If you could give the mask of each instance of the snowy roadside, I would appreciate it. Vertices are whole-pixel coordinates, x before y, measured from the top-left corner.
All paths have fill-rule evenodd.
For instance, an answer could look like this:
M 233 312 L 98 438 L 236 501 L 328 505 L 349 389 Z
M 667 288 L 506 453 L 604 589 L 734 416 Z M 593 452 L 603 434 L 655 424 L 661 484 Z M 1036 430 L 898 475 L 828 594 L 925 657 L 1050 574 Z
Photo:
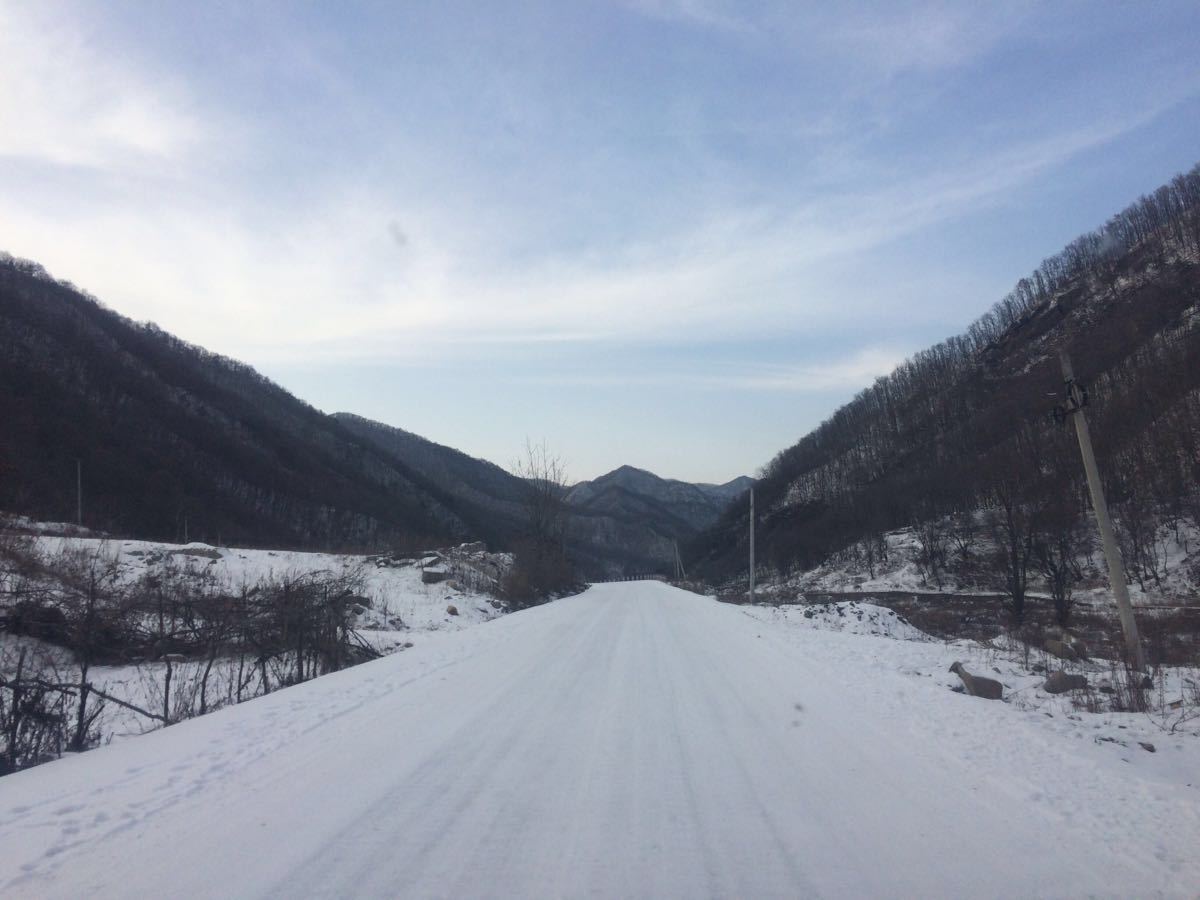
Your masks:
M 1164 666 L 1149 697 L 1153 712 L 1088 712 L 1087 707 L 1105 707 L 1109 698 L 1098 690 L 1112 672 L 1108 661 L 1071 662 L 1069 671 L 1087 676 L 1090 688 L 1053 695 L 1042 689 L 1047 672 L 1063 667 L 1063 662 L 1038 651 L 1026 655 L 1002 640 L 985 644 L 970 640 L 940 641 L 919 631 L 890 609 L 865 602 L 847 601 L 828 604 L 737 607 L 745 615 L 770 627 L 771 633 L 802 649 L 805 655 L 851 675 L 869 680 L 871 672 L 899 673 L 913 686 L 897 698 L 898 706 L 919 702 L 962 687 L 960 679 L 948 670 L 954 661 L 961 661 L 969 672 L 998 680 L 1004 685 L 1004 703 L 964 696 L 962 701 L 999 724 L 1015 715 L 1042 732 L 1071 744 L 1079 756 L 1103 767 L 1192 791 L 1200 791 L 1200 669 Z M 971 755 L 990 758 L 990 729 L 980 734 Z
M 437 632 L 457 632 L 493 619 L 505 610 L 495 597 L 481 589 L 488 576 L 501 570 L 509 558 L 472 545 L 402 557 L 216 547 L 201 543 L 175 544 L 86 536 L 37 533 L 36 523 L 23 523 L 34 534 L 32 548 L 40 559 L 97 559 L 115 572 L 114 583 L 124 589 L 168 567 L 182 583 L 203 584 L 208 591 L 235 595 L 272 581 L 297 581 L 314 576 L 357 587 L 350 624 L 355 642 L 379 654 L 407 651 Z M 151 658 L 118 665 L 92 665 L 88 680 L 99 690 L 140 710 L 161 709 L 166 662 Z M 260 694 L 263 688 L 245 673 L 246 657 L 218 655 L 205 678 L 209 710 Z M 36 638 L 0 631 L 0 658 L 10 667 L 24 648 L 29 659 L 54 670 L 58 679 L 70 680 L 73 663 L 71 652 Z M 158 729 L 162 723 L 118 702 L 106 702 L 95 730 L 100 743 L 110 743 Z M 191 690 L 208 664 L 205 659 L 175 658 L 171 662 L 173 690 Z M 62 531 L 51 524 L 41 530 Z M 191 710 L 195 700 L 182 701 Z

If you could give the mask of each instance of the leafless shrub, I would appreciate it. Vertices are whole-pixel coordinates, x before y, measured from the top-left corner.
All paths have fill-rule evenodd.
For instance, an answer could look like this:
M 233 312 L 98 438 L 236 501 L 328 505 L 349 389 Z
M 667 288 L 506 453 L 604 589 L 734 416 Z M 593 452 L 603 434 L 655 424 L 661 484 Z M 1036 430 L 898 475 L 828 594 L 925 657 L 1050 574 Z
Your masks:
M 918 546 L 917 565 L 923 580 L 927 583 L 931 580 L 940 589 L 943 585 L 943 577 L 947 564 L 947 551 L 949 536 L 945 523 L 940 519 L 932 519 L 918 524 L 915 529 Z
M 0 649 L 0 776 L 58 757 L 62 754 L 67 736 L 69 691 L 58 683 L 55 659 L 35 644 Z
M 206 574 L 166 559 L 132 583 L 123 583 L 118 562 L 103 546 L 83 549 L 69 545 L 43 562 L 52 579 L 46 580 L 36 605 L 28 599 L 5 624 L 23 635 L 22 651 L 0 654 L 0 773 L 15 770 L 66 750 L 83 751 L 100 743 L 106 710 L 121 706 L 151 724 L 166 725 L 378 656 L 354 631 L 354 612 L 362 593 L 361 577 L 354 573 L 314 573 L 273 577 L 231 592 Z M 136 664 L 138 690 L 133 698 L 97 682 L 94 671 L 100 664 Z

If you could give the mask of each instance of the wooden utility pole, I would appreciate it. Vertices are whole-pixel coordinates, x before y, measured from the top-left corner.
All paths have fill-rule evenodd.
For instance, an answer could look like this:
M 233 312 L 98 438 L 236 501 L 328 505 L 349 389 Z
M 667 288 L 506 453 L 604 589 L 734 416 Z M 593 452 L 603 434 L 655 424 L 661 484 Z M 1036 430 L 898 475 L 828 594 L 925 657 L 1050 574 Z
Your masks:
M 753 604 L 755 593 L 755 514 L 754 489 L 750 488 L 750 521 L 749 544 L 749 601 Z
M 1124 574 L 1123 565 L 1107 505 L 1083 409 L 1087 404 L 1087 394 L 1075 381 L 1072 364 L 1064 347 L 1059 354 L 1065 386 L 1066 402 L 1062 412 L 1073 421 L 1083 460 L 1090 495 L 1101 539 L 1113 594 L 1117 604 L 1129 659 L 1139 672 L 1146 672 L 1146 664 Z

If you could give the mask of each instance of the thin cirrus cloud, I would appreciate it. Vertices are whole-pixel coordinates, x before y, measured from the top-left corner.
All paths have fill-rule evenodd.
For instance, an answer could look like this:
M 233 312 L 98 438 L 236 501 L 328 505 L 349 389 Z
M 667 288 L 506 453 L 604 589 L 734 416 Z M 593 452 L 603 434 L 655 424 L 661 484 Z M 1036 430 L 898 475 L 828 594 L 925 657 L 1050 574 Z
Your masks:
M 620 253 L 555 258 L 510 273 L 488 267 L 487 250 L 439 243 L 440 234 L 422 227 L 417 213 L 393 218 L 390 207 L 329 202 L 272 236 L 258 234 L 238 221 L 191 211 L 148 223 L 136 219 L 101 218 L 80 233 L 112 234 L 147 250 L 135 264 L 146 297 L 210 298 L 182 313 L 188 333 L 224 343 L 229 353 L 249 350 L 278 361 L 316 354 L 330 362 L 364 356 L 406 358 L 431 352 L 434 344 L 543 343 L 548 341 L 645 340 L 668 332 L 675 339 L 745 334 L 795 317 L 798 300 L 809 325 L 835 321 L 846 313 L 846 289 L 822 278 L 821 263 L 851 255 L 1004 198 L 1013 188 L 1136 126 L 1145 115 L 1006 149 L 990 158 L 974 161 L 958 171 L 931 175 L 921 182 L 814 203 L 782 219 L 742 212 L 672 238 L 621 248 Z M 244 344 L 229 348 L 226 325 L 213 319 L 220 312 L 240 321 Z M 890 297 L 854 297 L 854 308 L 862 315 L 882 312 Z M 62 242 L 62 229 L 45 227 L 39 232 L 46 243 Z M 165 270 L 157 262 L 188 248 L 176 269 Z M 134 287 L 128 260 L 118 273 L 127 292 Z
M 751 19 L 736 11 L 733 5 L 715 0 L 626 0 L 625 6 L 642 15 L 667 22 L 684 24 L 704 28 L 710 28 L 738 33 L 758 33 L 758 28 Z
M 859 388 L 892 371 L 904 360 L 905 353 L 889 347 L 872 347 L 857 351 L 847 358 L 800 364 L 760 364 L 752 363 L 707 365 L 689 370 L 680 369 L 599 374 L 523 376 L 516 381 L 532 384 L 549 384 L 609 388 L 635 388 L 656 387 L 753 392 L 765 391 L 804 394 L 820 394 Z
M 955 171 L 937 173 L 904 186 L 844 196 L 805 208 L 779 221 L 735 212 L 726 223 L 711 223 L 687 235 L 648 246 L 630 247 L 614 258 L 558 260 L 506 280 L 488 272 L 465 272 L 439 286 L 450 295 L 439 300 L 453 311 L 438 320 L 420 323 L 428 338 L 500 341 L 636 339 L 665 332 L 700 339 L 744 329 L 747 319 L 756 330 L 794 315 L 797 292 L 802 296 L 806 322 L 833 320 L 845 313 L 845 297 L 835 286 L 807 276 L 829 258 L 864 252 L 909 233 L 960 217 L 986 203 L 999 202 L 1015 189 L 1083 153 L 1137 128 L 1173 103 L 1166 98 L 1159 108 L 1142 109 L 1125 119 L 1109 121 L 1008 147 L 989 157 L 974 160 Z M 782 280 L 790 273 L 787 290 L 748 291 L 745 285 Z M 869 298 L 858 298 L 859 312 L 874 312 Z M 400 336 L 407 325 L 399 320 L 391 337 Z M 452 296 L 471 298 L 456 303 Z
M 739 4 L 725 0 L 625 0 L 625 7 L 651 19 L 703 29 L 711 29 L 790 50 L 800 50 L 810 55 L 835 57 L 844 65 L 849 61 L 863 70 L 889 77 L 907 70 L 934 70 L 961 66 L 985 53 L 1026 21 L 1034 5 L 1030 0 L 1010 0 L 982 5 L 970 5 L 942 0 L 888 4 L 862 2 L 806 5 L 770 0 Z
M 67 223 L 26 208 L 6 215 L 30 256 L 49 261 L 69 254 L 71 276 L 103 296 L 115 298 L 135 317 L 159 319 L 193 339 L 235 354 L 250 352 L 272 359 L 353 357 L 421 354 L 430 343 L 465 341 L 480 343 L 641 339 L 661 333 L 697 339 L 774 327 L 794 316 L 799 297 L 807 324 L 827 322 L 846 314 L 845 290 L 822 280 L 822 262 L 861 252 L 993 202 L 1043 173 L 1138 126 L 1154 112 L 1141 111 L 1130 118 L 1013 146 L 949 172 L 933 173 L 907 183 L 821 199 L 783 216 L 737 209 L 683 234 L 624 246 L 611 254 L 543 258 L 516 273 L 493 267 L 495 248 L 454 245 L 454 227 L 424 228 L 419 210 L 400 214 L 357 191 L 342 193 L 264 232 L 229 209 L 212 208 L 202 198 L 139 209 L 82 209 Z M 871 314 L 887 297 L 853 299 L 858 314 Z M 139 249 L 135 254 L 113 253 L 114 245 Z M 238 322 L 237 336 L 230 335 L 229 322 Z
M 54 165 L 106 169 L 126 169 L 149 162 L 176 159 L 195 151 L 205 138 L 203 126 L 188 110 L 181 91 L 120 61 L 120 56 L 104 53 L 91 46 L 70 19 L 53 15 L 51 9 L 0 3 L 0 69 L 4 74 L 4 88 L 0 92 L 0 157 Z

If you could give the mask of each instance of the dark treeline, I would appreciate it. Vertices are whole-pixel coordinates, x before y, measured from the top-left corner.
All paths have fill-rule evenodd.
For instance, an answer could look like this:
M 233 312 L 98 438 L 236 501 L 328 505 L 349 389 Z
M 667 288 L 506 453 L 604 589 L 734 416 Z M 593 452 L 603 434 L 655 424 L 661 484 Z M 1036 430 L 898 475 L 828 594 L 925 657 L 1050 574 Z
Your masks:
M 966 331 L 914 356 L 833 414 L 832 418 L 767 464 L 757 491 L 760 558 L 782 572 L 817 565 L 833 552 L 857 543 L 867 558 L 884 551 L 882 532 L 918 523 L 923 556 L 936 579 L 939 559 L 971 536 L 949 534 L 955 529 L 986 529 L 996 550 L 994 569 L 1020 617 L 1025 581 L 1034 572 L 1051 584 L 1071 576 L 1089 503 L 1074 433 L 1049 415 L 1062 396 L 1058 347 L 1069 349 L 1077 377 L 1090 390 L 1089 420 L 1131 576 L 1152 585 L 1162 566 L 1152 533 L 1163 522 L 1200 519 L 1200 165 L 1134 204 L 1043 263 Z M 737 503 L 690 549 L 709 578 L 729 578 L 743 566 L 745 504 Z
M 138 324 L 116 314 L 69 285 L 51 280 L 38 265 L 0 256 L 0 509 L 54 521 L 76 520 L 76 460 L 83 464 L 83 524 L 113 533 L 149 538 L 317 548 L 415 548 L 471 538 L 481 531 L 448 493 L 398 459 L 288 393 L 249 367 L 183 342 L 151 324 Z

